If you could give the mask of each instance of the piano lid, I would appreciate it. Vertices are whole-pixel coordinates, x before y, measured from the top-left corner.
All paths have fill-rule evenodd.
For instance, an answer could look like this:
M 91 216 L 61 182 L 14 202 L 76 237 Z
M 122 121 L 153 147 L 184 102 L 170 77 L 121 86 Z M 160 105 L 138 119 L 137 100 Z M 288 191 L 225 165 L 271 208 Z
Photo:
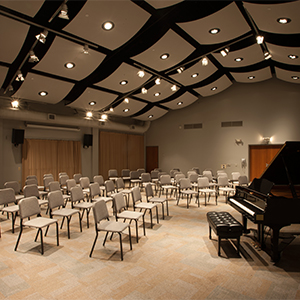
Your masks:
M 285 143 L 281 149 L 273 159 L 269 165 L 262 174 L 260 178 L 264 178 L 272 182 L 276 185 L 300 185 L 300 142 L 296 141 L 290 141 Z

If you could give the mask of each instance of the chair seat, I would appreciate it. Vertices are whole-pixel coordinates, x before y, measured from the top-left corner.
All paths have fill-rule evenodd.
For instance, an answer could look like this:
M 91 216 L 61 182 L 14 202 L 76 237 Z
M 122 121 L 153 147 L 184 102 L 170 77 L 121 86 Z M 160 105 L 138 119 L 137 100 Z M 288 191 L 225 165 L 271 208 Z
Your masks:
M 42 217 L 38 217 L 27 221 L 22 224 L 25 226 L 27 226 L 37 228 L 42 228 L 50 225 L 53 224 L 57 223 L 57 220 L 55 219 L 48 218 Z
M 52 215 L 57 216 L 70 216 L 74 214 L 79 212 L 79 210 L 67 208 L 63 208 L 52 212 Z
M 100 197 L 95 197 L 91 200 L 94 202 L 100 201 L 103 200 L 106 202 L 111 201 L 113 201 L 113 198 L 112 197 L 98 196 Z
M 149 202 L 153 202 L 162 203 L 168 200 L 166 198 L 152 197 L 154 198 L 150 198 L 149 201 Z
M 38 202 L 40 206 L 43 205 L 48 204 L 48 200 L 39 199 Z
M 19 211 L 19 206 L 17 205 L 10 205 L 12 206 L 3 207 L 1 210 L 1 211 L 9 213 L 14 213 Z
M 211 189 L 207 188 L 203 188 L 199 189 L 199 192 L 206 193 L 216 193 L 216 190 Z
M 126 229 L 129 225 L 129 224 L 121 222 L 111 221 L 104 221 L 106 222 L 98 223 L 97 226 L 98 230 L 102 230 L 112 232 L 120 232 Z
M 133 191 L 130 189 L 123 189 L 119 191 L 122 192 L 124 194 L 129 194 Z
M 146 209 L 151 209 L 157 206 L 157 205 L 152 203 L 148 203 L 142 202 L 144 203 L 139 203 L 135 204 L 136 209 L 137 208 Z
M 193 195 L 197 194 L 197 192 L 193 190 L 182 190 L 181 193 L 184 194 L 189 195 Z
M 78 208 L 84 209 L 88 209 L 92 207 L 93 205 L 93 203 L 87 202 L 82 202 L 74 204 L 73 203 L 73 207 Z
M 220 192 L 221 191 L 230 192 L 234 192 L 235 190 L 235 188 L 227 187 L 219 187 Z
M 39 191 L 39 195 L 42 196 L 46 196 L 48 193 L 49 192 L 43 191 Z
M 24 199 L 24 195 L 15 195 L 15 199 L 18 201 L 22 199 L 23 197 Z
M 139 212 L 126 210 L 120 213 L 119 212 L 117 216 L 118 218 L 131 219 L 136 219 L 136 220 L 140 218 L 140 217 L 144 215 L 143 214 L 142 212 Z
M 177 189 L 177 187 L 172 185 L 162 185 L 161 187 L 164 189 Z

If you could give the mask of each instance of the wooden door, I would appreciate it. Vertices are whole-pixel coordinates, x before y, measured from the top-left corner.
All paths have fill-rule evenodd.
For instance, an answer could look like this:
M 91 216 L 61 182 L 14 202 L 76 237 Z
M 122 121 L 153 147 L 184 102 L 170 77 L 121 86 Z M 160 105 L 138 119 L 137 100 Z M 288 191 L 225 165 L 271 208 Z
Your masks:
M 153 169 L 158 168 L 158 146 L 147 146 L 146 149 L 146 172 L 151 172 Z
M 250 145 L 249 148 L 249 153 L 250 177 L 250 181 L 251 181 L 255 178 L 259 178 L 275 156 L 282 147 L 284 145 Z

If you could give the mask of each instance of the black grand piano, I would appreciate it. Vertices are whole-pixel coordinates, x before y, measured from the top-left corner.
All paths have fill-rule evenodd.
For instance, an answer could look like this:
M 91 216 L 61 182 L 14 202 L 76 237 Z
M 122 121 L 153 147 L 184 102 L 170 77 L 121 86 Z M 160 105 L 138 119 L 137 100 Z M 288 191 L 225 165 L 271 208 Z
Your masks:
M 292 224 L 300 223 L 300 142 L 286 142 L 263 173 L 259 179 L 256 177 L 248 187 L 237 186 L 235 195 L 228 199 L 228 203 L 234 208 L 242 214 L 243 220 L 244 232 L 248 234 L 247 223 L 247 219 L 258 225 L 257 234 L 258 241 L 263 249 L 265 247 L 264 240 L 264 229 L 266 225 L 272 229 L 271 242 L 271 259 L 275 262 L 280 259 L 279 242 L 279 233 L 282 227 L 288 226 Z

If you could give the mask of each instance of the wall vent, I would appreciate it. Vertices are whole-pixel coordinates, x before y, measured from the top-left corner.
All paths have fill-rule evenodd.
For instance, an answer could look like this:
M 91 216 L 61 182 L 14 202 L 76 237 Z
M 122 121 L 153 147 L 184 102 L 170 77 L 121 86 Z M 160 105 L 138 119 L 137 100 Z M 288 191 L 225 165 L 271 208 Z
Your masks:
M 49 112 L 48 116 L 48 120 L 55 120 L 56 119 L 56 115 L 54 114 L 50 114 Z
M 184 129 L 198 129 L 202 128 L 202 123 L 199 123 L 195 124 L 184 124 Z
M 239 127 L 243 126 L 243 121 L 230 121 L 226 122 L 221 122 L 221 127 Z

